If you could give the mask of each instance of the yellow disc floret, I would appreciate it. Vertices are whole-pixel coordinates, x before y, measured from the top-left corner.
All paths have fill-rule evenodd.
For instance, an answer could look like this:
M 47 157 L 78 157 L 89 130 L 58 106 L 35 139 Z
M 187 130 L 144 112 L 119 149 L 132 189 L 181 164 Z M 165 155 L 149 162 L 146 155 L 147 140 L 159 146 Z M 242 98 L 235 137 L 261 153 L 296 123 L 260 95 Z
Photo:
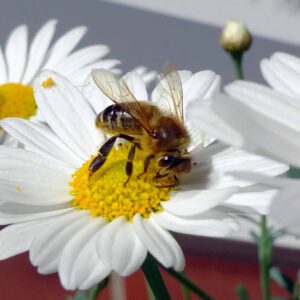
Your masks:
M 9 83 L 0 85 L 0 119 L 8 117 L 19 117 L 23 118 L 28 119 L 36 113 L 37 107 L 35 101 L 32 87 L 16 83 Z
M 133 173 L 131 178 L 124 188 L 124 183 L 127 178 L 125 168 L 129 149 L 128 145 L 124 145 L 112 150 L 103 166 L 95 173 L 90 178 L 88 168 L 93 158 L 82 165 L 73 175 L 73 181 L 69 184 L 72 187 L 71 194 L 74 198 L 72 202 L 73 206 L 80 209 L 90 210 L 92 216 L 97 217 L 104 217 L 107 221 L 111 221 L 121 216 L 125 216 L 130 222 L 136 213 L 138 213 L 145 218 L 148 218 L 151 212 L 158 212 L 162 211 L 161 201 L 167 201 L 169 198 L 169 192 L 173 189 L 170 187 L 165 187 L 174 183 L 169 177 L 158 180 L 153 180 L 157 171 L 154 163 L 150 165 L 146 174 L 139 176 L 143 171 L 143 166 L 145 157 L 141 151 L 137 151 L 133 164 Z

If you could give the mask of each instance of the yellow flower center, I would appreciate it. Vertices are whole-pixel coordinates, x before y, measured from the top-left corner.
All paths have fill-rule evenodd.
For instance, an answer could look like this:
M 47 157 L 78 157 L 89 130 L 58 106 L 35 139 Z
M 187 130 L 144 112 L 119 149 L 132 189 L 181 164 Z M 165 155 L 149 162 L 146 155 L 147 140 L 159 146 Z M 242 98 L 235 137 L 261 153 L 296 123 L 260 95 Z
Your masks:
M 16 83 L 9 83 L 0 85 L 0 119 L 8 117 L 19 117 L 23 118 L 28 119 L 36 113 L 37 107 L 35 101 L 32 87 Z
M 145 155 L 141 151 L 137 150 L 133 164 L 133 173 L 131 178 L 124 188 L 124 183 L 127 178 L 125 168 L 130 145 L 126 144 L 112 150 L 103 166 L 95 173 L 90 178 L 88 169 L 93 157 L 85 163 L 72 175 L 73 181 L 69 183 L 72 188 L 71 194 L 74 198 L 72 202 L 73 206 L 80 209 L 89 210 L 92 216 L 97 217 L 104 217 L 107 221 L 111 221 L 121 216 L 125 216 L 130 222 L 135 214 L 139 213 L 143 218 L 148 218 L 151 212 L 158 212 L 162 211 L 161 201 L 167 201 L 172 187 L 165 187 L 174 183 L 172 178 L 166 177 L 156 180 L 154 179 L 157 170 L 155 161 L 151 163 L 146 173 L 141 176 L 137 176 L 143 172 Z

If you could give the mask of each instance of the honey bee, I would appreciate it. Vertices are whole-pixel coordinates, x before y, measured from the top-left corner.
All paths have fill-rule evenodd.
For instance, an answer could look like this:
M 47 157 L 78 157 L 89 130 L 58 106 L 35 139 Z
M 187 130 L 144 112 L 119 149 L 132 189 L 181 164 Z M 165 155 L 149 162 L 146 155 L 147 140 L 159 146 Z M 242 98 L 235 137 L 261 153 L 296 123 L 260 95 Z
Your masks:
M 142 174 L 146 173 L 149 165 L 152 160 L 156 160 L 158 170 L 155 177 L 157 179 L 168 176 L 174 179 L 174 184 L 169 186 L 175 186 L 179 183 L 177 175 L 190 172 L 191 168 L 191 157 L 187 150 L 190 141 L 190 137 L 183 121 L 183 95 L 181 79 L 179 74 L 171 64 L 166 64 L 161 74 L 157 89 L 160 98 L 168 107 L 163 110 L 159 106 L 147 101 L 138 101 L 133 95 L 125 81 L 118 75 L 103 69 L 97 69 L 92 71 L 92 77 L 98 87 L 114 104 L 107 107 L 99 113 L 96 119 L 96 126 L 105 133 L 112 135 L 100 148 L 97 155 L 92 161 L 89 167 L 90 176 L 100 168 L 105 163 L 106 159 L 115 143 L 118 138 L 128 141 L 131 145 L 128 155 L 126 166 L 127 179 L 123 186 L 127 184 L 131 177 L 133 170 L 133 164 L 136 148 L 140 149 L 145 153 L 144 170 Z

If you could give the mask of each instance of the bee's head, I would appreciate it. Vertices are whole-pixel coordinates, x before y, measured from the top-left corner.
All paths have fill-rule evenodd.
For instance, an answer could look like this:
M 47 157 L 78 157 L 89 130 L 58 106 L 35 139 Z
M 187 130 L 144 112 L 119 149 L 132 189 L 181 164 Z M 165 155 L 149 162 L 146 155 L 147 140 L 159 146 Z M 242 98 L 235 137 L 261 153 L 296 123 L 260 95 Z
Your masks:
M 190 172 L 192 166 L 191 159 L 189 155 L 175 156 L 171 154 L 166 154 L 162 156 L 161 156 L 158 161 L 158 166 L 164 169 L 165 170 L 171 170 L 176 173 L 178 174 L 182 173 L 186 173 Z

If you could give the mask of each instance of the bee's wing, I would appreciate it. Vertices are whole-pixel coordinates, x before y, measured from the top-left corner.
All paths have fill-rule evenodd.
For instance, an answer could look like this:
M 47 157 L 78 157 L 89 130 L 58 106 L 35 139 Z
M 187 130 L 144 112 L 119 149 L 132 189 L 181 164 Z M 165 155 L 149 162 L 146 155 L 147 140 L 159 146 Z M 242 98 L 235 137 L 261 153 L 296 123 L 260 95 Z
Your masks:
M 146 114 L 143 107 L 131 92 L 125 81 L 119 75 L 104 69 L 97 69 L 92 71 L 92 77 L 96 84 L 103 93 L 110 99 L 114 102 L 119 105 L 145 129 L 149 134 L 153 133 L 153 129 L 150 125 Z M 130 102 L 130 108 L 125 104 Z
M 162 72 L 159 76 L 159 82 L 156 89 L 157 96 L 159 100 L 158 107 L 165 107 L 166 110 L 177 117 L 183 122 L 183 95 L 182 84 L 180 76 L 178 72 L 174 66 L 170 63 L 166 63 L 163 68 Z

